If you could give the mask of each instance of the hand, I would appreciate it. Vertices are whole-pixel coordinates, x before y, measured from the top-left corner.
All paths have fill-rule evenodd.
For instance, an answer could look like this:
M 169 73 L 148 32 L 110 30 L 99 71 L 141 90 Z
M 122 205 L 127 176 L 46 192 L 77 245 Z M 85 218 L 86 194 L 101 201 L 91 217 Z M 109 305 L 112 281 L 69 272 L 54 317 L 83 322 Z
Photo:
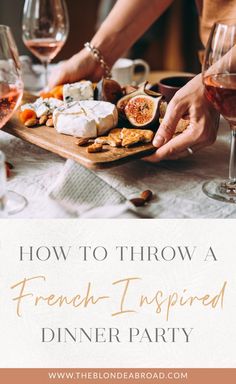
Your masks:
M 84 79 L 94 81 L 98 81 L 102 77 L 103 71 L 99 64 L 95 59 L 91 53 L 85 49 L 83 49 L 78 53 L 73 56 L 68 60 L 63 63 L 57 68 L 53 72 L 50 77 L 49 82 L 49 87 L 50 89 L 60 84 L 71 83 Z
M 144 159 L 151 162 L 158 162 L 162 160 L 169 160 L 182 158 L 188 156 L 189 152 L 187 148 L 191 148 L 193 153 L 201 149 L 206 146 L 213 144 L 216 139 L 219 122 L 219 114 L 212 106 L 204 96 L 204 86 L 202 82 L 201 74 L 197 76 L 178 91 L 168 105 L 165 116 L 153 140 L 153 145 L 159 149 L 152 155 Z M 178 122 L 181 118 L 187 116 L 190 121 L 189 127 L 182 133 L 173 138 L 173 136 Z

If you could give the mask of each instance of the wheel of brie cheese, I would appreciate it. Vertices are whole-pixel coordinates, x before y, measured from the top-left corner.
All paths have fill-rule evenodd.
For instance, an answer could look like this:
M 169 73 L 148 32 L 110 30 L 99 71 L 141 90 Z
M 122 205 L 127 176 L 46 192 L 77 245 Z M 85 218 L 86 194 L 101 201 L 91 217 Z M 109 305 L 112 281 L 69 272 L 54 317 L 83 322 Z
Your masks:
M 61 133 L 77 137 L 92 138 L 105 134 L 117 125 L 118 121 L 118 112 L 116 106 L 110 102 L 90 100 L 86 100 L 82 101 L 78 101 L 69 103 L 61 106 L 53 111 L 53 120 L 54 126 L 58 133 Z

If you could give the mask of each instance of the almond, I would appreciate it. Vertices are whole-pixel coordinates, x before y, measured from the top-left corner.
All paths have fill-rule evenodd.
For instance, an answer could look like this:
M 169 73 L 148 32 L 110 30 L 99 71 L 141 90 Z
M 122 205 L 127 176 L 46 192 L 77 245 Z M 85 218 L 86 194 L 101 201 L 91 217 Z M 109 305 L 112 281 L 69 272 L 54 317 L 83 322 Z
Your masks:
M 54 126 L 53 121 L 53 119 L 51 118 L 49 119 L 47 119 L 46 124 L 47 127 L 53 127 Z
M 87 144 L 89 142 L 89 138 L 85 138 L 81 137 L 82 138 L 78 138 L 76 141 L 76 144 L 79 146 L 83 146 Z
M 146 202 L 143 198 L 142 198 L 136 197 L 138 198 L 134 198 L 130 199 L 130 201 L 134 206 L 139 207 L 144 206 Z
M 46 115 L 42 115 L 39 119 L 39 124 L 41 125 L 45 125 L 48 119 L 48 118 Z
M 145 202 L 148 202 L 152 200 L 153 196 L 153 194 L 151 190 L 146 190 L 142 192 L 140 196 L 141 198 L 145 200 Z
M 24 124 L 26 127 L 32 127 L 37 125 L 38 124 L 38 120 L 35 118 L 31 118 L 27 120 L 26 120 Z

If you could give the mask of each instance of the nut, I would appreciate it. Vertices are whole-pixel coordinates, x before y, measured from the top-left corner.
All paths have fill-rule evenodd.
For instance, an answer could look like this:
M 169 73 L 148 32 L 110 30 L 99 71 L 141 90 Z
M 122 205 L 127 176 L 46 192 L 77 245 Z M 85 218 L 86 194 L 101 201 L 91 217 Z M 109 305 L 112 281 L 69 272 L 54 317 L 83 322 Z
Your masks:
M 82 138 L 78 138 L 78 141 L 77 139 L 76 143 L 78 146 L 82 146 L 86 145 L 89 141 L 89 138 L 85 138 L 81 137 Z
M 134 198 L 130 199 L 130 202 L 136 207 L 141 207 L 145 205 L 146 201 L 142 198 L 136 197 L 138 198 Z
M 45 115 L 42 115 L 39 120 L 39 124 L 41 125 L 45 125 L 48 119 L 49 118 Z
M 27 120 L 24 124 L 26 127 L 32 127 L 38 124 L 38 120 L 35 118 L 31 118 Z
M 153 196 L 153 194 L 151 190 L 146 190 L 142 192 L 140 196 L 141 198 L 145 200 L 145 202 L 148 202 L 152 200 Z
M 47 127 L 53 127 L 54 126 L 53 121 L 53 119 L 51 118 L 49 119 L 47 119 L 46 124 Z
M 102 144 L 95 143 L 87 147 L 87 152 L 90 153 L 94 153 L 101 152 L 103 147 Z

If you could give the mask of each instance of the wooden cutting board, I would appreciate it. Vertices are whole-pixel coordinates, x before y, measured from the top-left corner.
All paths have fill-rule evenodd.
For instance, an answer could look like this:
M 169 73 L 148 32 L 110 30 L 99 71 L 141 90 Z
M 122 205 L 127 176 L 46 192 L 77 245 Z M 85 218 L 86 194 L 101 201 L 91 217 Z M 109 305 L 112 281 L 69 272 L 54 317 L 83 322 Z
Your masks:
M 109 146 L 104 146 L 103 152 L 97 153 L 87 153 L 86 147 L 80 147 L 75 143 L 77 138 L 57 133 L 55 129 L 44 126 L 40 126 L 32 128 L 26 128 L 19 120 L 17 111 L 3 129 L 4 131 L 17 137 L 68 159 L 72 159 L 91 169 L 98 169 L 116 166 L 129 161 L 144 157 L 154 152 L 155 150 L 151 143 L 132 147 L 130 148 L 113 148 Z M 24 97 L 23 103 L 33 101 L 35 97 L 27 94 Z

